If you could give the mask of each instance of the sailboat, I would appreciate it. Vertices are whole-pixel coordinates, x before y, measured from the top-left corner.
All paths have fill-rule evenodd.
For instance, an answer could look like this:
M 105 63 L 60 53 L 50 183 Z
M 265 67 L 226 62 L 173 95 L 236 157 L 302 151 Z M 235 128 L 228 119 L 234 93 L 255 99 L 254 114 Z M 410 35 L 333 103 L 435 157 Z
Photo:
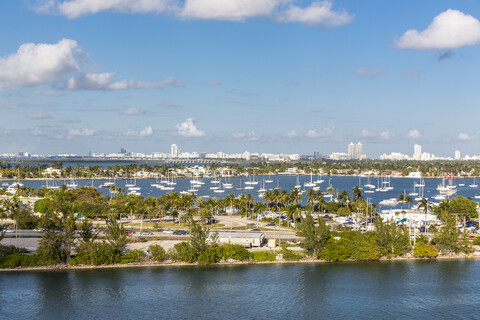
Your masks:
M 265 179 L 263 182 L 263 186 L 256 191 L 259 193 L 264 193 L 268 190 L 265 189 Z
M 228 181 L 227 183 L 223 183 L 223 188 L 226 189 L 231 189 L 233 188 L 233 184 L 231 182 L 230 177 L 228 177 Z
M 474 175 L 474 179 L 473 184 L 469 185 L 470 188 L 477 188 L 478 186 L 476 183 L 476 178 Z
M 299 180 L 299 175 L 297 175 L 296 180 L 296 186 L 295 184 L 294 189 L 296 189 L 300 190 L 301 188 L 301 186 Z
M 310 176 L 311 180 L 310 178 L 310 182 L 304 183 L 304 186 L 307 187 L 315 187 L 316 185 L 313 181 L 313 176 L 311 172 Z
M 324 181 L 320 175 L 319 175 L 316 181 L 313 182 L 316 184 L 320 184 L 324 182 Z
M 375 187 L 374 185 L 370 183 L 370 177 L 367 177 L 367 184 L 364 185 L 365 188 L 374 189 Z
M 270 174 L 269 173 L 269 177 L 266 181 L 265 179 L 265 183 L 272 183 L 273 181 L 271 178 Z
M 222 184 L 220 181 L 219 188 L 214 190 L 213 192 L 216 193 L 223 193 L 226 191 L 222 188 Z

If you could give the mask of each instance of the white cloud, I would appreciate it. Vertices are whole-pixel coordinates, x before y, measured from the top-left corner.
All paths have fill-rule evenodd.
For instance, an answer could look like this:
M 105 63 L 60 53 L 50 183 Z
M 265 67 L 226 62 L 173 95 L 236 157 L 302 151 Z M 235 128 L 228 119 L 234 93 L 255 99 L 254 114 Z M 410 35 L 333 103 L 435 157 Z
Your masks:
M 146 13 L 150 12 L 155 13 L 160 13 L 171 9 L 174 3 L 172 0 L 72 0 L 68 1 L 49 1 L 39 9 L 46 11 L 58 10 L 58 12 L 72 19 L 78 18 L 83 15 L 98 13 L 104 11 L 110 11 L 128 13 Z
M 252 17 L 269 16 L 277 6 L 284 2 L 284 0 L 185 0 L 184 6 L 179 14 L 184 17 L 209 20 L 219 20 L 242 21 Z
M 389 140 L 390 138 L 390 133 L 387 131 L 375 132 L 368 129 L 362 129 L 360 133 L 360 137 L 365 139 L 376 138 L 378 137 L 383 140 Z
M 74 137 L 79 136 L 84 137 L 88 137 L 96 135 L 97 131 L 93 129 L 89 129 L 83 128 L 85 129 L 70 129 L 68 133 L 68 137 Z
M 360 132 L 360 137 L 365 138 L 372 138 L 377 136 L 377 134 L 376 133 L 371 131 L 367 129 L 362 129 L 361 134 Z
M 182 1 L 174 0 L 71 0 L 67 1 L 55 0 L 37 0 L 37 13 L 58 13 L 74 19 L 84 15 L 94 14 L 105 11 L 131 13 L 168 13 L 180 18 L 185 18 L 207 20 L 238 21 L 244 21 L 250 18 L 259 17 L 266 17 L 281 22 L 294 22 L 317 26 L 339 26 L 349 23 L 354 17 L 343 10 L 337 11 L 332 10 L 333 2 L 329 0 L 323 1 L 315 1 L 305 8 L 292 5 L 286 6 L 294 0 L 186 0 Z
M 390 138 L 390 133 L 387 131 L 384 131 L 380 132 L 380 138 L 384 140 L 389 140 Z
M 298 137 L 298 133 L 294 130 L 290 130 L 292 131 L 287 131 L 286 134 L 287 137 L 290 138 L 294 138 Z
M 144 114 L 145 111 L 143 109 L 131 107 L 132 108 L 127 108 L 120 111 L 121 114 L 129 116 L 139 115 Z
M 372 79 L 382 74 L 383 73 L 379 70 L 367 70 L 363 68 L 359 68 L 356 72 L 357 75 L 362 76 L 368 79 Z
M 255 141 L 259 140 L 255 132 L 236 132 L 232 134 L 232 137 L 236 139 L 243 139 L 247 141 Z
M 333 3 L 329 1 L 323 1 L 319 2 L 312 2 L 307 8 L 302 8 L 292 5 L 286 10 L 279 15 L 278 20 L 284 22 L 295 22 L 304 23 L 308 25 L 321 26 L 339 26 L 347 24 L 353 20 L 353 16 L 344 11 L 336 12 L 332 10 Z
M 133 80 L 129 80 L 113 81 L 114 73 L 82 73 L 67 80 L 65 84 L 65 88 L 71 90 L 97 90 L 104 91 L 115 90 L 138 89 L 153 88 L 162 89 L 168 86 L 179 87 L 183 85 L 181 82 L 176 80 L 172 77 L 156 82 L 147 82 L 143 81 L 137 82 Z
M 28 118 L 32 119 L 39 120 L 50 118 L 50 114 L 49 116 L 46 112 L 36 112 L 38 113 L 33 113 L 28 115 Z
M 57 44 L 52 44 L 38 43 L 40 44 L 28 43 L 22 44 L 19 48 L 16 53 L 12 54 L 5 58 L 0 58 L 0 88 L 11 87 L 30 86 L 53 83 L 60 81 L 69 74 L 79 69 L 79 64 L 78 55 L 80 52 L 76 41 L 68 39 L 61 39 Z
M 308 130 L 305 134 L 305 137 L 310 138 L 322 138 L 331 136 L 334 130 L 334 126 L 332 125 L 327 127 L 326 127 L 321 131 L 320 131 L 317 129 L 312 129 Z
M 139 131 L 131 129 L 129 130 L 125 133 L 127 136 L 134 137 L 147 137 L 152 135 L 153 134 L 153 130 L 151 126 L 148 126 L 143 129 L 139 130 Z
M 414 29 L 408 30 L 399 39 L 395 41 L 398 48 L 405 49 L 412 49 L 423 50 L 434 49 L 432 50 L 458 48 L 463 46 L 480 44 L 480 21 L 470 15 L 465 14 L 457 10 L 449 9 L 434 18 L 433 22 L 423 31 L 418 31 Z
M 176 130 L 177 128 L 177 134 L 183 137 L 201 137 L 205 136 L 205 132 L 198 129 L 195 124 L 195 119 L 191 118 L 188 118 L 183 122 L 176 125 L 175 126 Z
M 420 132 L 416 129 L 412 129 L 414 130 L 411 130 L 407 133 L 406 138 L 414 139 L 422 137 L 421 136 Z
M 462 141 L 466 141 L 473 140 L 474 138 L 473 136 L 467 133 L 459 133 L 458 136 L 458 140 Z

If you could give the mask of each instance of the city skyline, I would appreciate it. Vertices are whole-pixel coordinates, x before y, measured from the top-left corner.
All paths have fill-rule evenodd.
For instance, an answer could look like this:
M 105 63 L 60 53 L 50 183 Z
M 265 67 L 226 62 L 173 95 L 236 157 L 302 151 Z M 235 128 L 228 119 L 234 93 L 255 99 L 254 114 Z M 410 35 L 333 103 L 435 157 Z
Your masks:
M 247 150 L 240 152 L 229 153 L 219 150 L 212 153 L 196 150 L 183 150 L 176 144 L 171 144 L 169 151 L 153 151 L 145 153 L 128 150 L 122 147 L 119 152 L 110 153 L 106 152 L 93 152 L 89 150 L 87 155 L 62 153 L 58 154 L 34 154 L 27 152 L 9 153 L 0 153 L 0 158 L 6 159 L 13 158 L 63 158 L 75 157 L 105 159 L 116 159 L 120 158 L 131 159 L 236 159 L 250 160 L 261 159 L 269 161 L 287 161 L 310 160 L 339 160 L 343 161 L 350 160 L 365 160 L 369 159 L 392 160 L 410 160 L 421 161 L 444 160 L 453 160 L 457 161 L 466 160 L 480 160 L 480 156 L 467 154 L 463 156 L 460 150 L 455 150 L 451 156 L 438 156 L 429 152 L 422 152 L 422 146 L 417 144 L 413 145 L 413 155 L 409 155 L 398 152 L 384 153 L 378 157 L 370 157 L 363 152 L 363 144 L 359 141 L 356 145 L 352 142 L 346 146 L 346 152 L 335 152 L 324 154 L 319 151 L 314 151 L 310 154 L 288 153 L 281 153 L 251 152 Z
M 407 1 L 393 3 L 376 0 L 361 3 L 350 0 L 325 1 L 235 0 L 137 1 L 109 1 L 100 6 L 97 1 L 83 0 L 3 1 L 0 5 L 0 26 L 2 42 L 0 53 L 0 153 L 16 153 L 20 151 L 42 154 L 74 153 L 86 155 L 88 151 L 115 152 L 121 148 L 145 153 L 169 149 L 172 141 L 186 150 L 236 152 L 305 154 L 343 152 L 350 141 L 362 142 L 369 159 L 396 152 L 410 155 L 414 143 L 439 156 L 452 157 L 457 149 L 463 154 L 479 154 L 475 120 L 479 113 L 476 75 L 480 67 L 474 60 L 480 53 L 480 3 L 471 1 L 428 0 L 423 2 Z M 455 111 L 456 117 L 445 117 Z

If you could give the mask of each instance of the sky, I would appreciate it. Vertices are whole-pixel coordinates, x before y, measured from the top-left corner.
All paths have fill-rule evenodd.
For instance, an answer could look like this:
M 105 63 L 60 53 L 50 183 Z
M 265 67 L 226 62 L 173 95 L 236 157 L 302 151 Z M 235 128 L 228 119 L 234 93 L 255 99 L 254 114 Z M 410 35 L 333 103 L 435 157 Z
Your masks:
M 121 147 L 137 153 L 168 152 L 173 142 L 186 152 L 222 152 L 295 153 L 304 154 L 346 152 L 348 143 L 362 141 L 367 157 L 377 157 L 383 153 L 398 152 L 413 154 L 413 144 L 421 144 L 424 151 L 441 156 L 452 156 L 456 149 L 463 154 L 480 154 L 478 128 L 480 93 L 480 0 L 408 0 L 396 1 L 374 0 L 84 0 L 20 0 L 0 2 L 0 153 L 28 152 L 45 155 L 65 153 L 84 155 L 88 153 L 118 152 Z

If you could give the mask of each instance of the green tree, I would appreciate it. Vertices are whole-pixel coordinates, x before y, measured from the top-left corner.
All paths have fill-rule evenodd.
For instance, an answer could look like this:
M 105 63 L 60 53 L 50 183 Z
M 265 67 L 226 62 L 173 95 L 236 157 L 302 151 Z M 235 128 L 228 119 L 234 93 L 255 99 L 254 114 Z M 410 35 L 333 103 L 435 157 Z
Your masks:
M 208 243 L 209 229 L 205 227 L 200 226 L 199 224 L 195 223 L 193 219 L 191 219 L 190 226 L 190 236 L 189 243 L 193 250 L 196 257 L 200 256 L 207 248 L 208 247 Z
M 319 217 L 318 220 L 318 226 L 315 225 L 314 220 L 311 214 L 306 214 L 305 218 L 301 219 L 300 223 L 298 225 L 298 229 L 302 234 L 304 238 L 303 242 L 306 250 L 313 254 L 318 256 L 325 246 L 327 242 L 330 237 L 330 232 L 329 228 L 325 223 L 323 219 Z
M 107 226 L 108 230 L 107 238 L 110 245 L 114 250 L 114 253 L 119 257 L 121 250 L 125 249 L 126 245 L 127 234 L 122 225 L 118 223 L 115 216 L 111 215 L 109 219 L 110 221 Z

